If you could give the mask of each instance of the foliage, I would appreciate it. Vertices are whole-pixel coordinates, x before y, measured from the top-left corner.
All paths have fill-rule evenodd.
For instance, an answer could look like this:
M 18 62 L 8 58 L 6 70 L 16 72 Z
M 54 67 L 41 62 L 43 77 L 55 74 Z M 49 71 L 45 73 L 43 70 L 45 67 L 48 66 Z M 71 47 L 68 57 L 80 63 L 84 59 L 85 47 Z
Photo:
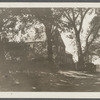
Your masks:
M 1 19 L 0 18 L 1 25 L 1 37 L 4 38 L 4 37 L 9 38 L 9 40 L 15 41 L 15 38 L 21 34 L 20 37 L 20 41 L 26 42 L 27 38 L 31 38 L 28 33 L 28 29 L 29 31 L 32 27 L 34 29 L 34 33 L 35 33 L 34 37 L 35 37 L 33 41 L 34 41 L 37 39 L 41 39 L 42 35 L 40 34 L 44 32 L 46 33 L 47 42 L 48 56 L 51 56 L 48 58 L 52 59 L 53 51 L 52 52 L 53 45 L 52 45 L 54 41 L 54 36 L 56 37 L 55 33 L 56 34 L 63 32 L 70 32 L 73 34 L 67 37 L 73 39 L 77 47 L 77 51 L 79 62 L 81 58 L 84 58 L 83 55 L 87 54 L 95 40 L 98 36 L 100 19 L 99 16 L 95 16 L 92 20 L 90 24 L 90 29 L 88 32 L 86 39 L 86 44 L 83 51 L 82 47 L 81 36 L 81 35 L 83 32 L 83 28 L 82 26 L 86 15 L 89 15 L 95 10 L 91 8 L 9 8 L 7 9 L 0 9 L 1 11 L 1 15 L 0 13 Z M 41 49 L 37 49 L 37 51 L 35 52 L 39 53 Z M 26 35 L 26 36 L 24 39 L 23 36 Z M 41 48 L 41 47 L 39 44 L 38 47 Z M 41 27 L 37 27 L 40 25 L 41 25 Z M 55 31 L 58 30 L 58 32 Z
M 37 59 L 41 57 L 42 57 L 46 58 L 47 56 L 47 46 L 46 42 L 34 42 L 32 43 L 33 47 L 34 48 L 29 48 L 29 54 L 28 55 L 29 59 Z
M 5 50 L 6 56 L 5 54 L 6 58 L 6 59 L 11 60 L 17 60 L 19 58 L 21 60 L 23 60 L 27 59 L 28 51 L 28 46 L 24 43 L 8 42 L 10 43 L 6 43 L 5 46 Z

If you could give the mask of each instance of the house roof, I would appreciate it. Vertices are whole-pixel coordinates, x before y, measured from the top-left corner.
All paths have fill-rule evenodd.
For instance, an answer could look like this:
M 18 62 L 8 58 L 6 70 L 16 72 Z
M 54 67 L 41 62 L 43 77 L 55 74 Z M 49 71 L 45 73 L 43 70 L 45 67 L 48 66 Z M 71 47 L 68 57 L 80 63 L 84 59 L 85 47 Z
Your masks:
M 72 55 L 70 52 L 66 51 L 67 54 L 71 54 Z
M 40 43 L 45 43 L 47 41 L 28 41 L 24 43 L 29 44 Z

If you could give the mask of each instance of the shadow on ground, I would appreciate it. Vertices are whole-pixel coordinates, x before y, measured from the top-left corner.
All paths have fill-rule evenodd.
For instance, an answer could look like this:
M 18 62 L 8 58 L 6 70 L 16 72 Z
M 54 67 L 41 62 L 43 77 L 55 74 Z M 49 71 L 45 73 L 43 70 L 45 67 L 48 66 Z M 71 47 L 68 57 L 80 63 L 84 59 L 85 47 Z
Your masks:
M 84 72 L 76 71 L 72 71 L 66 70 L 62 71 L 59 69 L 57 69 L 53 63 L 46 62 L 42 62 L 36 63 L 38 62 L 28 63 L 21 63 L 19 64 L 15 63 L 11 63 L 7 62 L 9 63 L 0 63 L 0 91 L 17 91 L 26 92 L 24 91 L 31 92 L 36 92 L 34 91 L 43 92 L 45 91 L 50 92 L 100 92 L 100 73 L 95 73 L 93 74 Z

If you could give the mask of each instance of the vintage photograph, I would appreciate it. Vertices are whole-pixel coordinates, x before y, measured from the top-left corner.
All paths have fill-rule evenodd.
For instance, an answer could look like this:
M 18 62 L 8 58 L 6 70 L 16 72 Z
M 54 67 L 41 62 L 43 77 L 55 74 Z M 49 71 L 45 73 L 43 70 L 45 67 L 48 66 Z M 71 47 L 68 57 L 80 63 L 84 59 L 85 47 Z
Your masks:
M 100 7 L 75 7 L 74 6 L 70 7 L 65 6 L 59 7 L 22 7 L 8 7 L 0 7 L 0 92 L 100 92 Z

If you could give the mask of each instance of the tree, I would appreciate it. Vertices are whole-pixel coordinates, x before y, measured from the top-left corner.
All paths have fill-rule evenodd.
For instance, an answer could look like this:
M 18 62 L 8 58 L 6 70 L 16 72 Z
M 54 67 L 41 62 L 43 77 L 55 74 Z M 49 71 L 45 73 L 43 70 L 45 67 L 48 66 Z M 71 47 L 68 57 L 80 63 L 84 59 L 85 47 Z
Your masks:
M 88 35 L 88 37 L 86 42 L 86 46 L 84 54 L 86 54 L 89 55 L 87 54 L 94 55 L 100 56 L 99 51 L 100 53 L 100 48 L 99 50 L 100 46 L 99 47 L 100 43 L 100 9 L 98 8 L 96 8 L 95 11 L 95 15 L 90 24 L 90 30 L 89 35 L 92 35 L 92 36 L 90 39 Z
M 58 23 L 61 17 L 61 13 L 55 13 L 55 10 L 52 8 L 37 8 L 35 9 L 30 9 L 30 14 L 35 15 L 35 18 L 40 21 L 40 22 L 44 24 L 45 28 L 45 32 L 47 37 L 47 43 L 48 47 L 47 45 L 48 55 L 48 60 L 51 61 L 52 61 L 53 56 L 52 58 L 53 53 L 52 49 L 53 37 L 52 35 L 54 31 L 58 26 Z
M 75 35 L 74 39 L 75 38 L 77 48 L 78 56 L 78 60 L 80 69 L 82 68 L 84 64 L 84 59 L 85 61 L 87 60 L 85 59 L 90 60 L 86 58 L 90 57 L 88 56 L 91 55 L 93 51 L 92 49 L 94 49 L 93 46 L 94 48 L 94 44 L 98 44 L 96 42 L 98 37 L 100 37 L 100 33 L 99 35 L 100 29 L 100 10 L 97 9 L 87 8 L 66 8 L 62 9 L 63 14 L 62 19 L 62 25 L 64 26 L 66 30 L 74 34 Z M 85 41 L 85 45 L 86 46 L 82 47 L 81 35 L 83 31 L 84 30 L 82 26 L 86 16 L 92 14 L 94 12 L 96 12 L 97 16 L 96 14 L 94 17 L 91 21 L 89 25 L 89 29 L 87 33 L 83 34 L 86 35 L 85 39 L 84 43 Z M 96 11 L 98 10 L 98 12 Z M 96 48 L 95 49 L 96 51 Z
M 86 45 L 84 49 L 84 56 L 88 57 L 90 53 L 94 52 L 97 48 L 96 45 L 99 43 L 96 43 L 98 41 L 98 37 L 100 37 L 99 30 L 100 32 L 100 17 L 99 16 L 95 16 L 92 20 L 90 24 L 90 30 L 88 35 L 86 39 Z M 95 44 L 95 47 L 94 45 Z M 94 49 L 94 50 L 93 51 L 93 49 Z M 87 60 L 88 60 L 88 59 L 87 58 Z
M 0 60 L 4 60 L 5 53 L 4 50 L 4 43 L 5 39 L 3 39 L 3 38 L 5 34 L 3 31 L 3 27 L 5 23 L 5 20 L 7 20 L 9 16 L 10 12 L 7 12 L 9 11 L 5 8 L 0 8 Z M 2 33 L 3 33 L 3 34 L 2 35 Z
M 83 54 L 81 41 L 80 36 L 83 30 L 82 26 L 83 24 L 83 20 L 84 22 L 85 17 L 87 14 L 91 14 L 92 11 L 91 10 L 93 9 L 89 8 L 65 8 L 61 11 L 63 11 L 63 17 L 62 15 L 63 23 L 63 24 L 67 31 L 69 31 L 73 33 L 74 34 L 75 34 L 76 45 L 77 47 L 78 60 L 79 64 L 78 65 L 80 68 L 81 70 L 84 64 L 84 55 Z M 87 42 L 87 40 L 90 36 L 89 34 L 86 40 Z
M 52 61 L 52 34 L 51 30 L 52 32 L 52 27 L 54 22 L 52 21 L 54 21 L 53 18 L 52 10 L 49 8 L 44 9 L 43 7 L 42 9 L 38 8 L 40 9 L 36 8 L 38 9 L 33 8 L 35 9 L 31 8 L 33 9 L 27 8 L 29 9 L 23 8 L 18 9 L 12 8 L 14 9 L 8 9 L 9 13 L 10 11 L 10 16 L 8 20 L 6 20 L 6 23 L 4 27 L 4 31 L 5 29 L 7 34 L 9 30 L 11 32 L 13 33 L 12 36 L 16 36 L 15 35 L 19 33 L 17 32 L 21 31 L 22 34 L 25 34 L 25 28 L 27 29 L 31 27 L 34 23 L 39 22 L 41 25 L 41 23 L 44 24 L 45 28 L 45 30 L 47 38 L 47 42 L 48 48 L 47 46 L 48 52 L 48 60 Z M 20 24 L 21 23 L 19 28 L 17 30 L 15 29 L 16 23 L 16 21 L 17 23 L 19 19 L 20 20 Z M 38 29 L 34 29 L 36 30 L 37 33 L 38 31 Z

